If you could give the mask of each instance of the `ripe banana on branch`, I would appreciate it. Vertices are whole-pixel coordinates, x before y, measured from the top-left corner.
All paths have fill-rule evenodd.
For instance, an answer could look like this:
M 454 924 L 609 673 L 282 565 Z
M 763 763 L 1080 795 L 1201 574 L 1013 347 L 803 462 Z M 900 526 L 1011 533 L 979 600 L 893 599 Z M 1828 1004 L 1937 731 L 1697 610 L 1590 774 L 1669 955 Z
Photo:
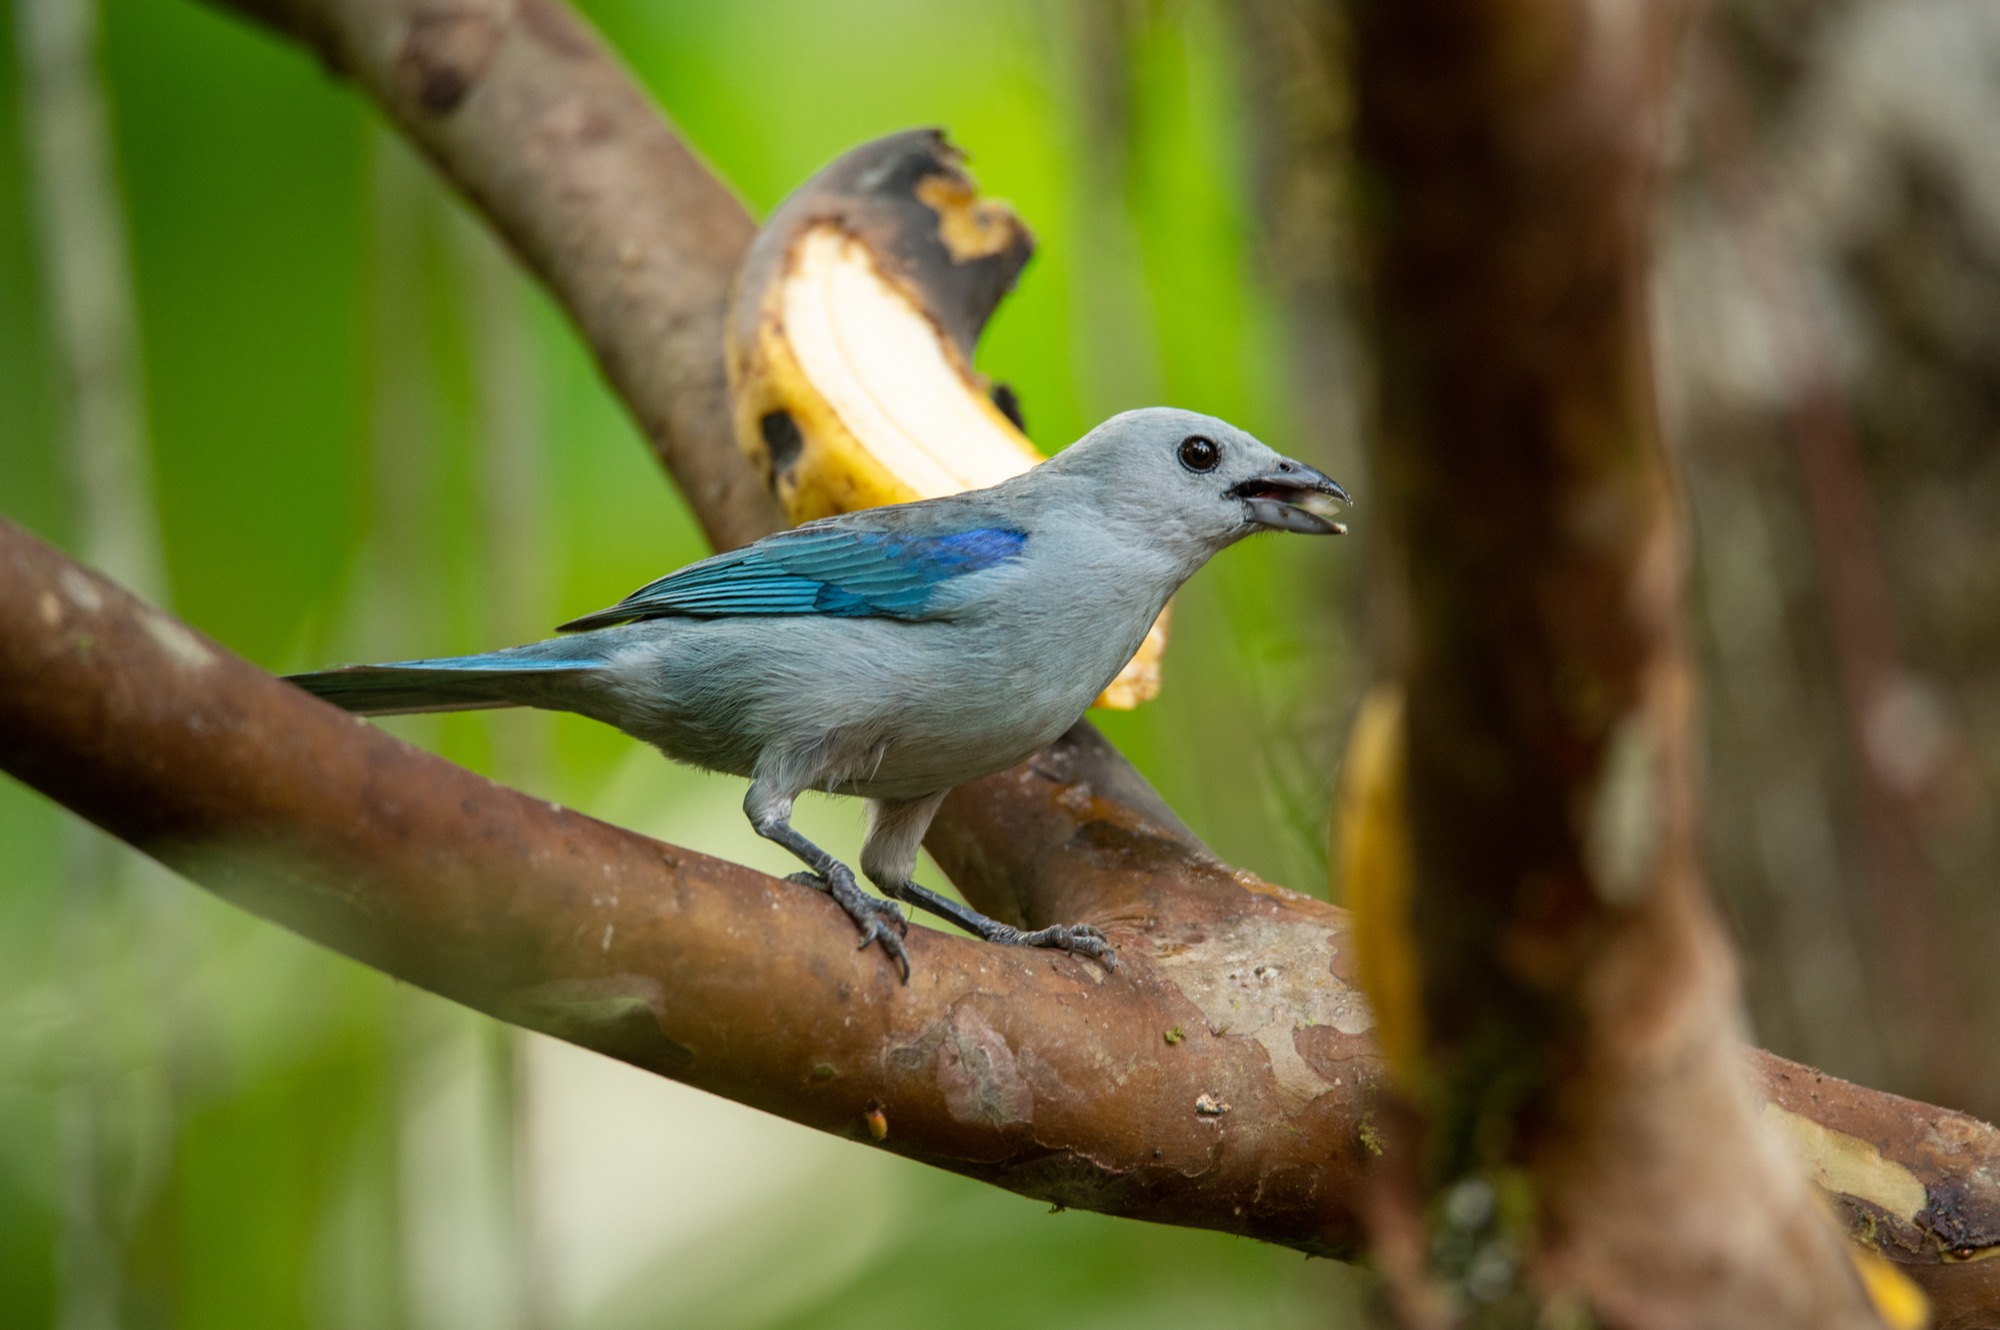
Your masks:
M 915 130 L 872 141 L 842 155 L 795 192 L 762 227 L 737 277 L 728 327 L 727 355 L 737 438 L 794 523 L 864 507 L 934 497 L 997 483 L 1043 460 L 1024 432 L 1011 391 L 974 371 L 971 360 L 978 335 L 1032 253 L 1032 236 L 1006 204 L 979 197 L 959 152 L 936 130 Z M 1168 619 L 1164 612 L 1131 662 L 1098 700 L 1097 705 L 1127 710 L 1157 694 Z

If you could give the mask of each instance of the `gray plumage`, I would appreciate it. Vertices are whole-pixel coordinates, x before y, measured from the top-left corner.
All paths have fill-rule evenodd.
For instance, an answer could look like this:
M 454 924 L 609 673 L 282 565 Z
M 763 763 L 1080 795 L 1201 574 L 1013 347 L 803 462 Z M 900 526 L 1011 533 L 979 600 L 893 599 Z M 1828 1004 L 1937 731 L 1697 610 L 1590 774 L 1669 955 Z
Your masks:
M 300 686 L 348 710 L 370 715 L 522 705 L 577 712 L 614 726 L 683 762 L 751 779 L 744 809 L 759 833 L 791 849 L 858 922 L 864 946 L 878 941 L 908 973 L 897 906 L 862 893 L 845 867 L 789 827 L 794 798 L 812 788 L 869 799 L 870 829 L 860 858 L 864 872 L 889 895 L 934 911 L 995 942 L 1063 947 L 1113 961 L 1101 933 L 1084 924 L 1021 933 L 910 882 L 921 837 L 949 788 L 1010 767 L 1069 728 L 1132 656 L 1170 596 L 1217 551 L 1260 529 L 1332 534 L 1343 528 L 1312 509 L 1348 498 L 1335 482 L 1213 417 L 1155 408 L 1119 415 L 1035 469 L 985 490 L 826 518 L 679 570 L 612 607 L 564 626 L 569 636 L 478 656 L 339 669 L 292 677 Z

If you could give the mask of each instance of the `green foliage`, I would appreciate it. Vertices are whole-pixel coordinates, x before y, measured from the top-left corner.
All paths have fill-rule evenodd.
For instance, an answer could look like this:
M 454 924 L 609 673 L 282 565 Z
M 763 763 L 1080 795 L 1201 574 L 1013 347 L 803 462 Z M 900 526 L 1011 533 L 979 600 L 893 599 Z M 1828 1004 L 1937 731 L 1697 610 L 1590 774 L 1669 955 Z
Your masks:
M 1238 1240 L 1066 1214 L 750 1114 L 589 1058 L 554 1055 L 234 912 L 114 850 L 19 786 L 0 780 L 0 1325 L 48 1327 L 98 1306 L 137 1326 L 930 1325 L 1322 1324 L 1345 1273 Z M 194 625 L 268 668 L 480 648 L 601 604 L 702 552 L 698 532 L 560 316 L 359 100 L 299 51 L 187 0 L 105 5 L 103 58 L 171 600 Z M 1324 435 L 1294 417 L 1274 300 L 1258 276 L 1229 16 L 1197 5 L 1142 18 L 1130 43 L 1128 142 L 1093 139 L 1082 89 L 1092 74 L 1068 9 L 1030 2 L 956 7 L 892 0 L 849 6 L 601 0 L 586 7 L 710 162 L 761 212 L 831 156 L 863 138 L 920 122 L 948 126 L 989 190 L 1017 204 L 1042 248 L 982 347 L 983 368 L 1020 390 L 1036 440 L 1057 447 L 1109 412 L 1158 400 L 1227 414 L 1286 450 L 1326 461 Z M 1334 725 L 1350 658 L 1330 630 L 1353 550 L 1270 540 L 1222 558 L 1180 602 L 1164 698 L 1104 724 L 1197 829 L 1233 860 L 1305 890 L 1319 890 Z M 673 769 L 609 731 L 573 719 L 464 716 L 397 723 L 410 738 L 589 812 L 771 869 L 792 867 L 742 827 L 737 784 Z M 0 512 L 66 544 L 77 530 L 64 431 L 65 394 L 34 225 L 12 0 L 0 58 Z M 828 802 L 806 810 L 805 830 L 851 856 L 859 812 Z M 530 543 L 534 584 L 505 583 L 495 549 Z M 493 377 L 509 336 L 525 349 L 524 372 Z M 529 497 L 526 513 L 493 497 L 497 471 Z M 524 424 L 525 453 L 495 442 Z

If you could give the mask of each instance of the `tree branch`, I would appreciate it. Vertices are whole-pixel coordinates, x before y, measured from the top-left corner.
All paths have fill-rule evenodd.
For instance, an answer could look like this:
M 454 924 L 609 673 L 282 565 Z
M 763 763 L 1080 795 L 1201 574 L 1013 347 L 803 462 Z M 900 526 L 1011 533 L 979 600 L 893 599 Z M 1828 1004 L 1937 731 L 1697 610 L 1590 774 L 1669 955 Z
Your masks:
M 1074 847 L 1033 864 L 1029 884 L 1065 877 L 1122 948 L 1115 978 L 1076 958 L 1007 951 L 917 927 L 909 937 L 917 973 L 907 989 L 852 944 L 845 918 L 817 892 L 609 826 L 493 784 L 287 687 L 5 522 L 0 522 L 0 767 L 234 903 L 394 976 L 508 1020 L 825 1131 L 866 1142 L 871 1109 L 887 1119 L 885 1148 L 1045 1200 L 1130 1217 L 1231 1231 L 1332 1256 L 1357 1252 L 1363 1169 L 1380 1142 L 1375 1095 L 1385 1072 L 1348 976 L 1353 949 L 1345 912 L 1196 857 L 1147 789 L 1078 796 L 1061 775 L 1103 741 L 1084 729 L 991 783 L 1022 792 L 991 827 Z M 2000 1133 L 1969 1118 L 1854 1086 L 1760 1053 L 1752 1066 L 1842 1212 L 1930 1292 L 1942 1327 L 1984 1326 L 2000 1320 L 2000 1263 L 1970 1260 L 2000 1246 Z
M 329 67 L 363 88 L 495 228 L 566 310 L 692 505 L 716 549 L 744 544 L 781 526 L 776 507 L 734 445 L 721 336 L 730 284 L 756 229 L 744 206 L 692 153 L 624 68 L 572 9 L 552 0 L 214 0 L 314 49 Z
M 10 525 L 0 522 L 0 767 L 232 902 L 399 978 L 495 1015 L 822 1130 L 866 1140 L 871 1109 L 887 1117 L 887 1148 L 1063 1205 L 1240 1232 L 1328 1254 L 1350 1252 L 1371 1061 L 1365 1008 L 1339 977 L 1338 915 L 1329 906 L 1187 859 L 1179 843 L 1124 805 L 1074 806 L 1066 827 L 1081 846 L 1068 872 L 1124 902 L 1158 888 L 1163 910 L 1100 916 L 1129 958 L 1114 978 L 1083 958 L 998 948 L 924 928 L 910 930 L 914 979 L 904 988 L 822 893 L 603 824 L 504 788 L 403 743 L 272 678 Z M 1003 778 L 1029 788 L 1048 779 L 1030 765 Z

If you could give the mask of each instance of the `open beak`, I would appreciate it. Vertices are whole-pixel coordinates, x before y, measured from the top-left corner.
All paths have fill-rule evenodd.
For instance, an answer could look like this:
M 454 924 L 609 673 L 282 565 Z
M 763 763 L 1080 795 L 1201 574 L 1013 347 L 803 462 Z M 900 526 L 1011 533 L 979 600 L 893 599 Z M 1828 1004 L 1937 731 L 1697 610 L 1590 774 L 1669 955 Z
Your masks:
M 1244 502 L 1248 521 L 1264 528 L 1316 535 L 1344 535 L 1346 527 L 1331 516 L 1339 507 L 1353 504 L 1349 495 L 1336 481 L 1311 467 L 1286 458 L 1270 471 L 1231 487 L 1227 494 Z

